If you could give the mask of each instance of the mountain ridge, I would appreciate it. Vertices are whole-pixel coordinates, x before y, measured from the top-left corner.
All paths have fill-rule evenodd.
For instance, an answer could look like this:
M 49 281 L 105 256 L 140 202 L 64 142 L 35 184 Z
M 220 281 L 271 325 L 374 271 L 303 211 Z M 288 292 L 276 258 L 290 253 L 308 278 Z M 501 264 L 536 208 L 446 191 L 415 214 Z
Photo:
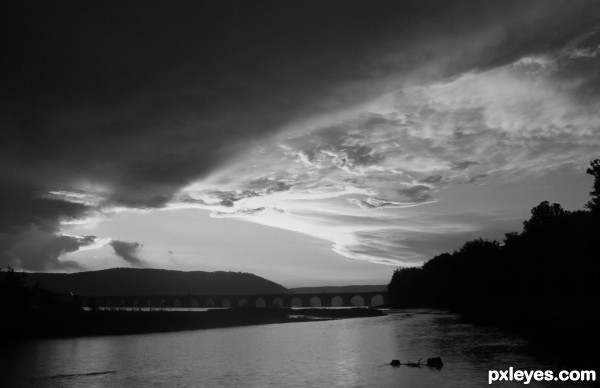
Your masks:
M 250 273 L 218 271 L 213 272 L 199 271 L 183 271 L 162 269 L 138 268 L 113 268 L 94 271 L 89 271 L 73 273 L 25 273 L 25 277 L 28 283 L 37 284 L 51 291 L 62 293 L 72 293 L 88 296 L 100 295 L 109 296 L 166 295 L 183 295 L 188 294 L 203 295 L 261 294 L 267 294 L 290 293 L 288 289 L 281 285 L 272 281 Z

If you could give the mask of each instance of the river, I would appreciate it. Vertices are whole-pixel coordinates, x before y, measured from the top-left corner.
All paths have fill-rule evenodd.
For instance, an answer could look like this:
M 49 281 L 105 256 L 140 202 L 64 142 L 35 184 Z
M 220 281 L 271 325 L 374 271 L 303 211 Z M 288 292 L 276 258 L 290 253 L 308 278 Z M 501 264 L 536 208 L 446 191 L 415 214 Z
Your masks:
M 500 330 L 463 323 L 457 315 L 427 310 L 397 311 L 386 316 L 329 321 L 291 323 L 153 334 L 17 341 L 0 344 L 0 386 L 53 388 L 118 387 L 345 387 L 481 387 L 487 385 L 488 370 L 495 369 L 559 370 L 562 366 L 528 353 L 525 340 Z M 389 365 L 390 360 L 415 361 L 440 355 L 446 365 L 440 370 L 427 367 L 413 368 L 407 366 L 393 367 Z M 527 387 L 590 387 L 592 383 L 534 382 Z M 495 385 L 500 386 L 525 386 L 514 382 Z

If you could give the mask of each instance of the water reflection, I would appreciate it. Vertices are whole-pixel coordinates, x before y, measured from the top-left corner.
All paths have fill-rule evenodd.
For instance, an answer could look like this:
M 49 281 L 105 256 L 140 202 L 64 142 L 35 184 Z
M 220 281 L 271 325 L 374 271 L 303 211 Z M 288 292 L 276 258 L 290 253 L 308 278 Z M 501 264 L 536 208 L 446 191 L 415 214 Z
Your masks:
M 389 316 L 331 321 L 294 323 L 154 334 L 15 342 L 3 343 L 0 355 L 0 372 L 8 387 L 174 387 L 388 387 L 393 386 L 418 387 L 479 387 L 487 385 L 487 370 L 492 369 L 505 369 L 510 366 L 526 369 L 562 369 L 561 365 L 536 358 L 527 352 L 526 341 L 499 330 L 464 324 L 456 315 L 427 311 L 400 311 Z M 446 364 L 442 369 L 428 368 L 390 367 L 391 359 L 414 361 L 440 355 Z M 552 383 L 531 382 L 530 387 L 557 387 Z M 570 385 L 574 387 L 591 386 L 580 382 Z M 561 382 L 561 388 L 570 386 Z

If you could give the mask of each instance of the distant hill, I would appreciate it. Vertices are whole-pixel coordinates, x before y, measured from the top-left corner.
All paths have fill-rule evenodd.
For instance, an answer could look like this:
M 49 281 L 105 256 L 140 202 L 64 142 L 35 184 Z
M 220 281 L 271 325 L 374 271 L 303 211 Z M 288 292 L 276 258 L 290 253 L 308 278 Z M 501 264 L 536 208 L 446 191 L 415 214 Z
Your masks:
M 288 289 L 293 293 L 333 293 L 337 292 L 341 293 L 360 292 L 387 292 L 387 285 L 350 285 L 348 286 L 333 286 L 311 287 L 304 287 L 292 288 Z
M 55 292 L 66 293 L 71 292 L 86 296 L 126 296 L 149 295 L 184 295 L 188 294 L 203 295 L 261 294 L 290 293 L 285 287 L 271 281 L 249 273 L 231 272 L 220 271 L 216 272 L 192 271 L 188 272 L 171 270 L 155 269 L 115 268 L 104 270 L 74 273 L 70 274 L 62 273 L 26 273 L 26 279 L 31 284 L 38 283 L 42 287 Z

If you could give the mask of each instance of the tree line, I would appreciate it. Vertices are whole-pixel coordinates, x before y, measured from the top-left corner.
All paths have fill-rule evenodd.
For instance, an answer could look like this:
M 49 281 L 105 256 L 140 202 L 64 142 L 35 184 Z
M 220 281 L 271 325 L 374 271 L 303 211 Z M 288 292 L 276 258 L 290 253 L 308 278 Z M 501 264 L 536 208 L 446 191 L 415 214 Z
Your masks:
M 83 310 L 78 295 L 56 293 L 43 288 L 38 284 L 28 284 L 24 273 L 17 272 L 10 266 L 4 269 L 0 268 L 0 310 L 4 318 L 13 317 L 17 314 L 36 312 L 75 312 Z
M 457 250 L 451 253 L 443 253 L 424 263 L 421 267 L 396 269 L 388 286 L 391 303 L 396 307 L 430 307 L 447 309 L 527 328 L 539 333 L 545 332 L 543 327 L 561 330 L 575 330 L 581 332 L 596 332 L 595 327 L 600 327 L 600 304 L 597 299 L 600 294 L 600 159 L 595 159 L 586 172 L 594 177 L 593 189 L 590 193 L 591 197 L 584 210 L 568 211 L 558 204 L 545 201 L 532 209 L 530 218 L 523 222 L 523 231 L 507 233 L 502 243 L 479 238 L 465 243 Z

